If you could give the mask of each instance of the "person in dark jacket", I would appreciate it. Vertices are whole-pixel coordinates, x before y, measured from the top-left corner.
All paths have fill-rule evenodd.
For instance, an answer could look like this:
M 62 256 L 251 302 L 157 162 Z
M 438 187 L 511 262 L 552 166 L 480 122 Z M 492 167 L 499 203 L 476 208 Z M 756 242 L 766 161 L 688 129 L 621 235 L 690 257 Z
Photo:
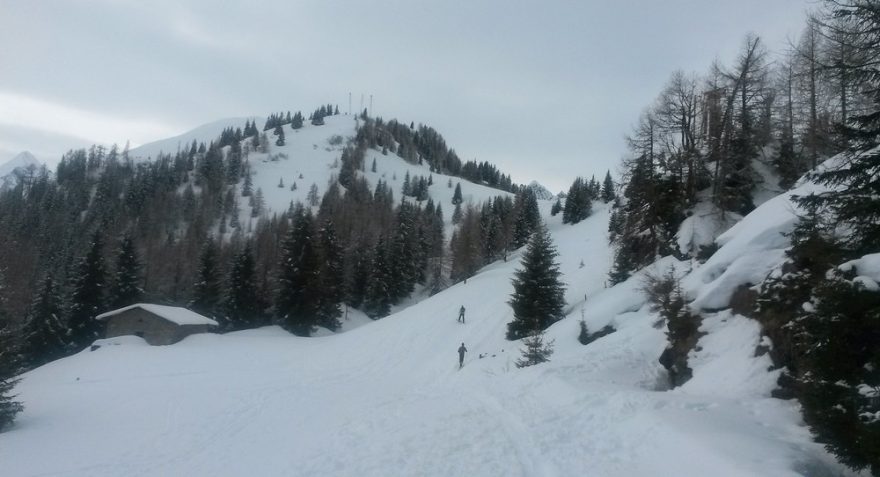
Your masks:
M 462 305 L 459 311 L 458 321 L 462 323 L 465 323 L 465 307 Z
M 464 356 L 467 351 L 466 347 L 465 347 L 464 343 L 461 343 L 461 345 L 458 350 L 459 356 L 459 361 L 460 369 L 463 365 L 463 362 Z

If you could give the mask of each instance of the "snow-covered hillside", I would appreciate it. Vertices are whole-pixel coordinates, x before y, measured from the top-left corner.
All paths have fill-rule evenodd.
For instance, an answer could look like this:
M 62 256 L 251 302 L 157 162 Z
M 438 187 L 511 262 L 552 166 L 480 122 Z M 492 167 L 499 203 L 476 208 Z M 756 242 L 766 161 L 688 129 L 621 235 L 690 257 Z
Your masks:
M 247 158 L 252 173 L 253 189 L 262 191 L 268 215 L 287 210 L 291 203 L 308 204 L 308 195 L 313 184 L 318 188 L 318 197 L 324 194 L 331 179 L 340 173 L 340 153 L 357 131 L 358 119 L 351 115 L 337 115 L 324 117 L 324 125 L 317 126 L 307 123 L 300 129 L 294 130 L 288 125 L 284 126 L 285 146 L 275 146 L 275 138 L 268 130 L 269 150 L 265 153 L 251 151 Z M 464 202 L 477 205 L 490 198 L 509 193 L 438 173 L 431 173 L 428 165 L 410 164 L 392 152 L 386 155 L 370 148 L 365 157 L 365 171 L 361 172 L 373 188 L 380 179 L 394 191 L 395 202 L 402 199 L 402 188 L 406 175 L 432 177 L 433 183 L 429 188 L 429 196 L 443 208 L 447 226 L 447 239 L 451 231 L 451 215 L 454 208 L 452 201 L 455 185 L 460 183 Z M 245 121 L 255 118 L 236 118 L 223 120 L 204 125 L 180 136 L 144 145 L 131 151 L 131 156 L 137 158 L 156 157 L 160 152 L 171 153 L 191 145 L 193 140 L 206 143 L 217 138 L 225 127 L 244 127 Z M 239 187 L 240 223 L 245 224 L 252 220 L 248 197 L 242 197 Z M 375 160 L 377 172 L 372 172 L 372 165 Z
M 483 269 L 478 275 L 383 319 L 337 335 L 301 339 L 274 327 L 222 335 L 198 335 L 171 346 L 152 348 L 133 336 L 103 341 L 100 348 L 57 361 L 27 373 L 17 389 L 27 408 L 11 431 L 0 435 L 0 475 L 283 475 L 656 476 L 780 476 L 844 474 L 801 425 L 796 403 L 768 397 L 776 378 L 767 356 L 754 357 L 760 337 L 757 323 L 724 311 L 705 316 L 702 337 L 691 361 L 695 378 L 675 391 L 665 391 L 665 370 L 656 362 L 667 341 L 642 298 L 640 275 L 609 289 L 604 286 L 612 255 L 606 239 L 609 211 L 601 204 L 590 218 L 572 227 L 549 215 L 550 202 L 542 202 L 542 212 L 552 232 L 567 289 L 568 317 L 548 329 L 556 350 L 549 363 L 520 370 L 514 366 L 520 344 L 504 340 L 513 271 L 519 266 L 519 253 Z M 770 200 L 728 233 L 721 249 L 702 267 L 664 259 L 653 266 L 656 273 L 672 265 L 692 274 L 684 279 L 694 297 L 711 287 L 721 293 L 725 257 L 738 257 L 779 245 L 769 241 L 780 218 L 756 220 L 776 205 Z M 304 149 L 325 150 L 329 162 L 335 153 L 325 141 L 328 130 L 351 135 L 352 117 L 333 117 L 323 126 L 295 133 L 311 139 L 280 148 L 292 158 Z M 274 190 L 285 161 L 260 164 L 256 175 L 271 204 L 284 207 L 298 191 Z M 419 168 L 370 151 L 366 161 L 378 160 L 372 180 Z M 611 323 L 618 330 L 584 347 L 576 340 L 581 316 L 592 331 Z M 325 162 L 301 168 L 304 183 L 323 187 L 332 172 Z M 499 192 L 467 184 L 473 201 Z M 444 179 L 436 177 L 431 193 L 452 195 Z M 463 341 L 469 350 L 462 370 L 458 369 L 456 349 Z M 467 324 L 456 323 L 458 307 L 467 307 Z

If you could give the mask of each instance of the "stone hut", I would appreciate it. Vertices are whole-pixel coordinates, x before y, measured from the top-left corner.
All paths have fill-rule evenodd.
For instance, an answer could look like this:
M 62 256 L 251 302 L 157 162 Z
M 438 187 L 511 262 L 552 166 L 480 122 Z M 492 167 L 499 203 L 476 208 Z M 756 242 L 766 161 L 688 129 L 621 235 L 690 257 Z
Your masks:
M 218 326 L 217 322 L 185 308 L 151 304 L 139 303 L 98 315 L 96 319 L 106 322 L 105 338 L 129 335 L 140 336 L 151 345 L 167 345 L 175 343 L 192 334 L 209 332 L 214 327 Z

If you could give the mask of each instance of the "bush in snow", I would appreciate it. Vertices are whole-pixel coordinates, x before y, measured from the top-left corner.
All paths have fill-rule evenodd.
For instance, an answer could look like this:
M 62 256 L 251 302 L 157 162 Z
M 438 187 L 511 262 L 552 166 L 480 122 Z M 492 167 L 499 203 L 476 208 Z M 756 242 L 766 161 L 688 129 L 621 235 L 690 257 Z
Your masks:
M 548 342 L 544 340 L 544 333 L 536 320 L 535 326 L 530 335 L 523 340 L 524 347 L 521 351 L 522 356 L 515 363 L 518 368 L 530 366 L 548 361 L 553 352 L 554 339 Z
M 700 336 L 699 329 L 701 321 L 700 316 L 692 313 L 686 303 L 684 295 L 674 269 L 670 268 L 663 276 L 647 275 L 643 287 L 643 291 L 646 295 L 651 306 L 652 311 L 657 312 L 667 325 L 667 337 L 669 342 L 659 359 L 660 363 L 668 370 L 671 387 L 680 386 L 691 378 L 692 372 L 687 362 L 689 352 L 694 349 Z

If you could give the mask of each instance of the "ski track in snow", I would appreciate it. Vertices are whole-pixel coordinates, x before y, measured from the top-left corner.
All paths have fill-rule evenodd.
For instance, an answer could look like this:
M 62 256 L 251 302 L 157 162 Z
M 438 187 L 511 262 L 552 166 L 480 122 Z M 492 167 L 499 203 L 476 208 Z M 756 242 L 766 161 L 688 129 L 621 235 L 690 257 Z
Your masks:
M 133 338 L 112 339 L 95 352 L 86 351 L 27 373 L 17 389 L 27 408 L 11 431 L 0 435 L 0 476 L 318 476 L 570 476 L 817 476 L 848 475 L 811 438 L 801 423 L 796 404 L 768 398 L 775 379 L 766 357 L 753 356 L 760 330 L 752 320 L 720 313 L 705 318 L 699 351 L 693 352 L 694 379 L 679 389 L 665 392 L 665 372 L 657 360 L 666 343 L 664 330 L 644 305 L 639 275 L 611 289 L 603 288 L 612 257 L 607 241 L 608 206 L 597 203 L 592 217 L 573 227 L 549 215 L 550 200 L 540 204 L 560 254 L 569 316 L 548 329 L 547 338 L 556 341 L 550 363 L 517 370 L 520 344 L 503 339 L 512 312 L 507 304 L 520 253 L 486 267 L 476 276 L 437 295 L 397 307 L 394 315 L 338 334 L 307 339 L 294 337 L 275 327 L 218 335 L 197 335 L 169 347 L 151 347 Z M 288 153 L 312 150 L 329 161 L 339 152 L 319 147 L 318 134 L 352 134 L 351 118 L 329 118 L 325 131 L 309 127 L 288 135 Z M 269 208 L 281 211 L 313 182 L 323 187 L 333 170 L 324 164 L 313 165 L 297 191 L 276 188 L 266 195 Z M 372 182 L 384 175 L 397 196 L 406 170 L 428 175 L 425 170 L 370 150 L 366 167 L 376 156 L 379 172 L 366 174 Z M 255 184 L 267 191 L 277 183 L 279 162 L 263 167 L 254 154 Z M 617 331 L 584 347 L 576 341 L 581 316 L 593 332 L 611 323 Z M 435 175 L 431 193 L 451 216 L 451 192 L 445 176 Z M 461 181 L 465 196 L 476 203 L 500 192 Z M 469 350 L 463 367 L 458 369 L 457 346 L 463 341 Z M 456 323 L 459 306 L 467 307 L 467 324 Z M 654 266 L 660 272 L 676 261 L 668 259 Z M 721 250 L 716 256 L 737 256 L 736 250 Z M 708 288 L 717 277 L 703 279 Z

